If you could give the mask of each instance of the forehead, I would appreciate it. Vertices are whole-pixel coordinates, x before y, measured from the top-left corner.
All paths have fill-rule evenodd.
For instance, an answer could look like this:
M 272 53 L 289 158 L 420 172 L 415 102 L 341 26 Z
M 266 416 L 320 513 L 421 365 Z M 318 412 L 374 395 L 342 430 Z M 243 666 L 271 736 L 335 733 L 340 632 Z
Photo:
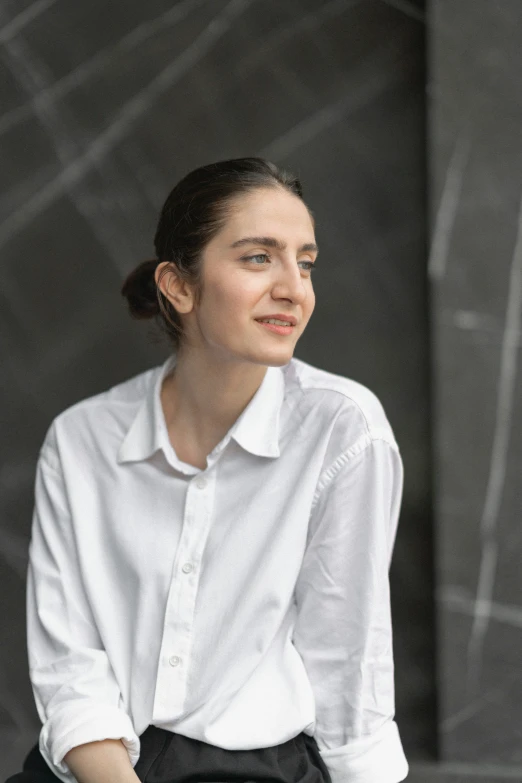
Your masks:
M 222 231 L 222 239 L 230 243 L 240 239 L 244 236 L 273 236 L 280 241 L 280 249 L 284 248 L 286 238 L 291 241 L 294 237 L 298 240 L 311 242 L 315 241 L 313 221 L 306 206 L 299 197 L 279 189 L 260 189 L 236 198 L 231 204 L 230 213 L 227 222 Z

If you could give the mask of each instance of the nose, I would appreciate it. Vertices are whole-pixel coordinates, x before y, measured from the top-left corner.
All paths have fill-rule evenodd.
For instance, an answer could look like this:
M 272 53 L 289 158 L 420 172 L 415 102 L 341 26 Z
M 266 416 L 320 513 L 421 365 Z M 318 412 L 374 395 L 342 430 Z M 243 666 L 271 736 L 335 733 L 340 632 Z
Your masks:
M 307 293 L 307 288 L 300 269 L 295 262 L 291 263 L 278 265 L 279 267 L 273 287 L 272 295 L 274 299 L 285 298 L 298 303 L 302 302 L 306 299 Z

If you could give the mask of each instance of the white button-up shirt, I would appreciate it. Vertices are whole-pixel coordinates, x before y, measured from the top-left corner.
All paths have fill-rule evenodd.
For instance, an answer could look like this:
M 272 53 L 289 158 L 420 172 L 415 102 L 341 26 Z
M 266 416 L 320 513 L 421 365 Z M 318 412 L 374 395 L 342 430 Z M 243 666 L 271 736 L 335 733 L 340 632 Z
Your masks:
M 140 735 L 150 724 L 227 749 L 255 749 L 283 743 L 302 731 L 314 737 L 334 783 L 396 783 L 407 777 L 408 767 L 394 715 L 394 676 L 389 571 L 402 498 L 403 464 L 391 426 L 376 395 L 361 383 L 314 367 L 294 357 L 284 367 L 268 367 L 260 387 L 224 438 L 210 451 L 204 471 L 180 460 L 170 442 L 160 399 L 161 382 L 177 360 L 173 353 L 161 364 L 64 410 L 50 423 L 38 457 L 27 579 L 27 634 L 30 679 L 42 726 L 38 745 L 49 767 L 63 781 L 76 781 L 62 757 L 74 746 L 97 740 L 122 738 L 134 766 L 140 754 Z

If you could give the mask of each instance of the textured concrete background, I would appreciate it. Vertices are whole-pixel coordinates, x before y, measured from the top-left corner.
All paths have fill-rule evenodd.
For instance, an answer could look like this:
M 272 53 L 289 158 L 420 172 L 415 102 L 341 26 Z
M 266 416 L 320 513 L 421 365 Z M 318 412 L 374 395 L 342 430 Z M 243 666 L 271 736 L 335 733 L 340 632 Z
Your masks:
M 299 174 L 316 218 L 321 257 L 315 279 L 316 309 L 295 356 L 363 382 L 379 394 L 394 428 L 405 462 L 405 491 L 392 571 L 397 718 L 411 769 L 410 782 L 522 779 L 520 635 L 520 458 L 521 390 L 517 374 L 520 340 L 522 244 L 519 239 L 521 185 L 520 96 L 522 5 L 516 0 L 431 0 L 427 9 L 412 0 L 194 0 L 115 3 L 11 0 L 0 7 L 0 214 L 0 351 L 2 356 L 0 474 L 3 645 L 0 649 L 0 778 L 18 770 L 40 727 L 29 684 L 25 646 L 25 582 L 35 462 L 49 420 L 67 406 L 162 361 L 169 346 L 152 340 L 151 326 L 130 321 L 119 293 L 121 282 L 138 261 L 150 256 L 157 214 L 168 191 L 188 170 L 209 161 L 252 154 L 265 156 Z
M 520 664 L 522 637 L 522 529 L 520 523 L 522 495 L 522 376 L 519 369 L 522 302 L 522 92 L 522 3 L 514 1 L 436 0 L 431 5 L 429 32 L 430 86 L 429 145 L 432 237 L 429 273 L 431 283 L 435 406 L 437 598 L 439 668 L 440 740 L 442 758 L 463 764 L 494 765 L 522 781 L 522 670 Z

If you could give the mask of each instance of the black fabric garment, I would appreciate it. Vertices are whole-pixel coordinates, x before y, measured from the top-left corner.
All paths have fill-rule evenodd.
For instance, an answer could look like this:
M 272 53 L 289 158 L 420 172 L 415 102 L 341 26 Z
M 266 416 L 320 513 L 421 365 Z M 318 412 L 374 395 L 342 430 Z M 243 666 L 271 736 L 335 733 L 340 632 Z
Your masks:
M 140 756 L 134 768 L 136 774 L 142 783 L 332 783 L 331 777 L 321 756 L 315 739 L 302 732 L 295 737 L 281 744 L 265 748 L 246 750 L 230 750 L 217 747 L 204 742 L 149 725 L 140 737 Z M 55 783 L 61 779 L 53 774 L 42 757 L 37 744 L 30 751 L 23 764 L 23 771 L 8 778 L 4 783 Z

